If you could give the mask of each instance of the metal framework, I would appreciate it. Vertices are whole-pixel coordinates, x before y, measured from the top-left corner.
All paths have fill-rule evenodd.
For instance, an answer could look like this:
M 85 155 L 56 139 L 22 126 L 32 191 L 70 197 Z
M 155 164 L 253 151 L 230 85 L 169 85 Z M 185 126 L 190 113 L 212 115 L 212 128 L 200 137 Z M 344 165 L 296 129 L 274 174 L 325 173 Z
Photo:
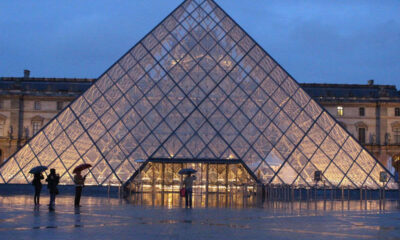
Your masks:
M 314 186 L 313 175 L 316 170 L 322 171 L 325 184 L 332 187 L 368 188 L 378 188 L 383 185 L 379 182 L 380 172 L 386 172 L 390 178 L 385 187 L 396 188 L 392 175 L 338 123 L 335 119 L 307 94 L 287 72 L 271 57 L 233 20 L 212 0 L 186 0 L 110 68 L 85 92 L 53 119 L 22 148 L 5 162 L 0 169 L 0 183 L 29 183 L 31 178 L 28 173 L 31 167 L 41 164 L 56 169 L 61 175 L 61 184 L 72 184 L 72 170 L 77 164 L 88 163 L 93 165 L 86 182 L 93 185 L 117 184 L 126 182 L 141 165 L 134 160 L 159 158 L 170 159 L 241 159 L 248 170 L 263 183 L 292 184 L 299 186 Z

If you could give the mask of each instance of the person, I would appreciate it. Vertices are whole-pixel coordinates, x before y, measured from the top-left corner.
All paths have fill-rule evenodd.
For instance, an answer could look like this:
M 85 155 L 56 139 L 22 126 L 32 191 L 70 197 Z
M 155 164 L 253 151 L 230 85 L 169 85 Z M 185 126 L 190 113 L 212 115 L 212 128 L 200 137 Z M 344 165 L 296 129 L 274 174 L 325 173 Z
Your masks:
M 190 172 L 187 177 L 184 180 L 183 184 L 185 188 L 185 198 L 186 208 L 190 207 L 191 209 L 192 207 L 192 202 L 193 184 L 194 180 L 196 180 L 196 176 L 192 176 Z
M 32 183 L 35 189 L 34 200 L 34 204 L 37 205 L 35 206 L 40 205 L 40 195 L 42 187 L 42 185 L 41 180 L 45 178 L 44 177 L 42 173 L 35 173 L 34 176 Z
M 74 177 L 75 189 L 75 207 L 79 207 L 80 205 L 80 201 L 82 190 L 84 186 L 84 181 L 85 183 L 86 176 L 82 177 L 81 172 L 79 171 L 77 172 L 76 172 Z
M 56 171 L 54 168 L 50 169 L 50 173 L 45 181 L 48 182 L 48 187 L 50 195 L 50 199 L 49 208 L 50 210 L 54 210 L 56 195 L 59 193 L 58 190 L 57 186 L 60 178 L 58 174 L 56 174 Z

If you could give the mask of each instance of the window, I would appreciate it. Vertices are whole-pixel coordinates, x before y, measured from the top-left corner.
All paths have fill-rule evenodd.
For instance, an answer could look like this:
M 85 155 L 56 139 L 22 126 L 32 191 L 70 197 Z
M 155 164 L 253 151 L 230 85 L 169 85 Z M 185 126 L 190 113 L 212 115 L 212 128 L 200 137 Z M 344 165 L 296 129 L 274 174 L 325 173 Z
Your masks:
M 5 120 L 4 119 L 0 119 L 0 137 L 4 137 L 5 136 L 4 132 L 5 128 Z
M 366 129 L 364 128 L 360 128 L 358 129 L 359 137 L 359 141 L 361 144 L 365 144 Z
M 4 101 L 2 100 L 0 100 L 0 109 L 3 109 L 4 107 Z
M 400 116 L 400 108 L 395 108 L 395 116 Z
M 394 129 L 393 127 L 394 137 L 395 144 L 400 144 L 400 127 L 395 127 Z
M 34 110 L 41 110 L 41 105 L 40 101 L 35 101 L 34 104 Z
M 364 107 L 360 107 L 359 110 L 359 116 L 365 116 L 365 108 Z
M 41 121 L 32 121 L 33 136 L 35 134 L 40 130 L 42 123 Z
M 342 106 L 338 106 L 337 109 L 337 115 L 339 116 L 343 116 L 344 114 L 344 110 Z
M 58 101 L 57 104 L 57 110 L 62 110 L 63 108 L 63 102 L 62 101 Z

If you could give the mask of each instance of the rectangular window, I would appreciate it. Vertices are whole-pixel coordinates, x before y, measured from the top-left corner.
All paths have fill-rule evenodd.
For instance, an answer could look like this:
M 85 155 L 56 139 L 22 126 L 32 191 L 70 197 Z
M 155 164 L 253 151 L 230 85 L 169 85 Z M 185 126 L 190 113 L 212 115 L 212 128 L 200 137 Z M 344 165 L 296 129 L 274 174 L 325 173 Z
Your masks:
M 41 102 L 39 101 L 35 101 L 34 104 L 34 110 L 41 110 Z
M 365 116 L 365 108 L 364 107 L 360 107 L 359 110 L 359 116 Z
M 395 108 L 395 116 L 400 116 L 400 108 Z
M 32 123 L 33 135 L 37 133 L 40 129 L 42 124 L 40 121 L 33 121 Z
M 400 127 L 397 127 L 393 129 L 394 133 L 394 138 L 395 144 L 400 144 Z
M 338 106 L 337 109 L 337 115 L 339 116 L 343 116 L 344 114 L 344 110 L 342 106 Z
M 364 128 L 360 128 L 358 129 L 359 137 L 359 141 L 361 144 L 365 144 L 366 129 Z
M 58 101 L 57 104 L 57 110 L 62 110 L 63 108 L 63 102 L 62 101 Z
M 5 126 L 5 121 L 4 120 L 0 120 L 0 137 L 1 137 L 5 136 L 4 132 Z
M 3 109 L 4 107 L 4 101 L 2 100 L 0 100 L 0 109 Z

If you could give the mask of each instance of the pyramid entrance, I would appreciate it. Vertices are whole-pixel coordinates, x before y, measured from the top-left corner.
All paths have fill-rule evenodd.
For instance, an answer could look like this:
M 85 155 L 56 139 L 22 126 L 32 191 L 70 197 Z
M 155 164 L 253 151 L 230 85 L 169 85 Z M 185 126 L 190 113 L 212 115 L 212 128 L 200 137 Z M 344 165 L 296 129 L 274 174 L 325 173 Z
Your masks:
M 258 181 L 255 175 L 244 165 L 242 160 L 234 159 L 176 159 L 156 158 L 147 160 L 138 171 L 135 172 L 125 185 L 125 191 L 139 193 L 178 193 L 182 185 L 185 175 L 178 174 L 181 169 L 190 168 L 197 170 L 195 174 L 196 178 L 193 189 L 196 194 L 221 193 L 228 193 L 241 192 L 245 189 L 251 192 L 255 187 Z

